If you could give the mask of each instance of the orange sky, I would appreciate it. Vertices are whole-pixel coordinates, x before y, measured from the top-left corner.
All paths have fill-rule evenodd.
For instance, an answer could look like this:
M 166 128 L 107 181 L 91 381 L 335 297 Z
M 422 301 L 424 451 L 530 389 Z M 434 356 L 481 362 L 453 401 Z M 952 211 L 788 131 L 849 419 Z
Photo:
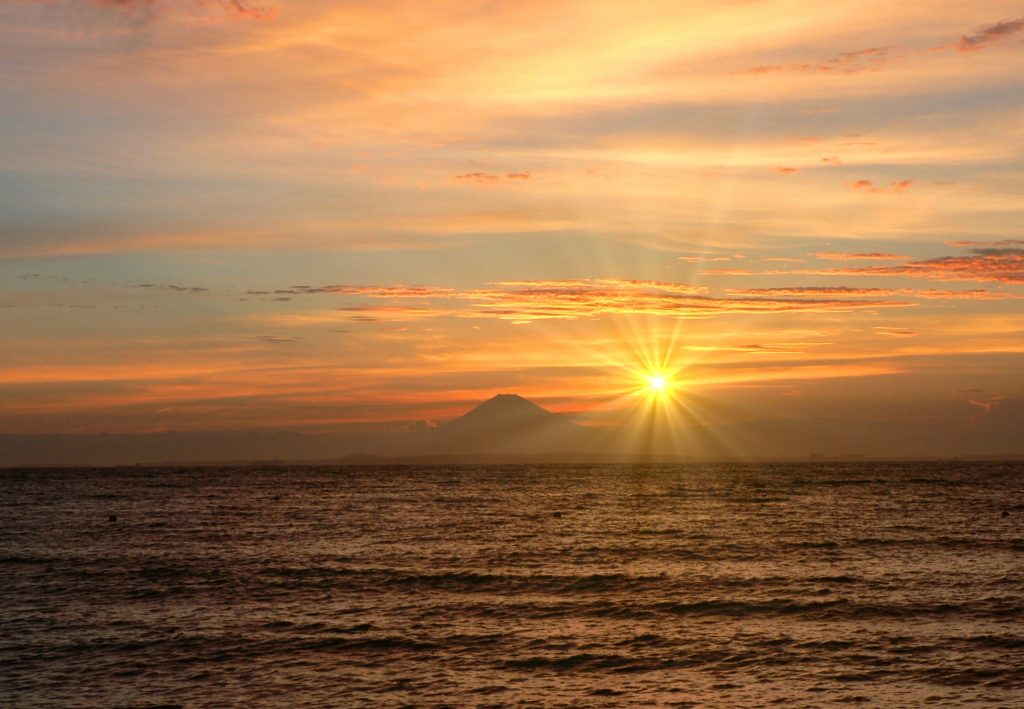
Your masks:
M 726 423 L 756 418 L 882 420 L 894 416 L 923 428 L 936 418 L 969 428 L 985 417 L 1019 416 L 1024 393 L 1024 112 L 1024 19 L 1019 2 L 630 2 L 257 2 L 206 0 L 11 0 L 0 5 L 0 162 L 0 433 L 35 433 L 282 428 L 317 430 L 352 421 L 444 420 L 499 391 L 513 391 L 597 426 L 617 421 L 651 362 L 674 373 L 674 394 L 697 420 Z

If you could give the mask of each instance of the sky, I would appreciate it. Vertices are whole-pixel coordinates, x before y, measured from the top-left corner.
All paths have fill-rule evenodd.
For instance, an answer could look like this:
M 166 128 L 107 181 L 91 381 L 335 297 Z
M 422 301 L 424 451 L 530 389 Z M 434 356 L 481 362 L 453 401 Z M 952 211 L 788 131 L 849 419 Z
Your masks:
M 0 434 L 279 429 L 318 432 L 351 422 L 445 421 L 498 392 L 515 392 L 589 426 L 613 426 L 652 397 L 643 390 L 654 373 L 668 378 L 664 405 L 686 411 L 686 420 L 721 425 L 754 420 L 840 420 L 968 428 L 1024 421 L 1024 10 L 1020 2 L 798 2 L 791 0 L 672 2 L 396 0 L 4 0 L 0 16 Z

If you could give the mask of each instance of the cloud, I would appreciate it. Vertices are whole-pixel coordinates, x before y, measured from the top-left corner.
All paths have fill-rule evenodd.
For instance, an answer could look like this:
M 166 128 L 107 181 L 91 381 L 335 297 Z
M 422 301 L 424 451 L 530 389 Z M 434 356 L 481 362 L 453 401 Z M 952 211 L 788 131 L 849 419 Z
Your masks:
M 877 334 L 891 337 L 913 337 L 919 334 L 915 331 L 904 328 L 884 327 L 879 326 L 874 328 L 874 329 Z
M 327 294 L 349 295 L 379 298 L 449 298 L 454 297 L 458 294 L 454 288 L 426 286 L 411 286 L 399 284 L 390 286 L 357 285 L 295 286 L 274 292 L 294 295 Z
M 971 248 L 968 256 L 950 256 L 909 262 L 895 266 L 864 267 L 847 271 L 854 274 L 888 276 L 902 276 L 943 280 L 969 280 L 987 282 L 1024 283 L 1024 248 L 1001 247 L 997 248 Z
M 705 262 L 726 262 L 731 261 L 733 257 L 729 256 L 720 255 L 718 256 L 681 256 L 677 257 L 680 261 L 696 263 Z
M 965 281 L 994 282 L 1016 284 L 1024 283 L 1024 244 L 1017 246 L 988 246 L 971 248 L 966 256 L 947 256 L 908 262 L 890 266 L 868 266 L 826 269 L 807 269 L 756 271 L 745 269 L 711 269 L 704 271 L 704 275 L 740 275 L 753 276 L 776 275 L 844 275 L 867 276 L 894 276 L 949 281 Z M 933 297 L 951 297 L 1001 299 L 1014 299 L 1019 296 L 1012 294 L 990 293 L 984 291 L 947 291 Z M 1020 243 L 1011 239 L 1008 243 Z M 920 294 L 928 291 L 914 291 Z
M 979 51 L 994 43 L 1000 42 L 1006 38 L 1024 31 L 1024 16 L 1014 19 L 997 22 L 980 28 L 973 33 L 963 35 L 955 46 L 960 51 L 964 52 Z
M 862 296 L 879 297 L 908 297 L 928 299 L 973 300 L 1011 300 L 1024 298 L 1024 296 L 1005 292 L 979 289 L 959 291 L 949 290 L 901 288 L 863 288 L 843 286 L 795 286 L 791 287 L 761 288 L 742 289 L 738 288 L 726 289 L 730 294 L 748 296 L 773 297 L 858 297 Z
M 609 315 L 653 315 L 689 319 L 741 313 L 836 312 L 866 308 L 901 307 L 909 304 L 892 301 L 862 301 L 837 298 L 807 299 L 772 298 L 718 298 L 679 292 L 673 288 L 653 286 L 643 289 L 628 287 L 604 286 L 596 282 L 583 282 L 570 286 L 538 283 L 534 286 L 509 290 L 477 290 L 466 293 L 479 310 L 478 315 L 508 320 L 527 321 L 546 319 L 562 319 L 571 320 Z
M 561 319 L 570 320 L 616 314 L 668 316 L 678 318 L 699 318 L 738 313 L 768 313 L 814 311 L 833 312 L 864 308 L 899 307 L 908 304 L 888 301 L 857 301 L 840 298 L 802 299 L 776 298 L 716 298 L 706 295 L 706 287 L 680 283 L 617 279 L 580 279 L 565 281 L 509 281 L 492 284 L 499 288 L 466 290 L 462 294 L 476 309 L 462 315 L 473 317 L 494 317 L 505 320 L 524 321 L 547 319 Z
M 195 15 L 212 16 L 213 14 L 230 15 L 241 18 L 262 19 L 271 19 L 277 14 L 274 7 L 253 5 L 245 0 L 187 0 L 183 2 L 170 2 L 166 0 L 91 0 L 92 4 L 102 7 L 118 8 L 129 11 L 154 11 L 163 15 L 185 12 Z
M 806 63 L 801 62 L 782 64 L 755 66 L 742 73 L 756 75 L 779 73 L 816 73 L 851 74 L 878 69 L 888 62 L 889 58 L 890 47 L 874 47 L 861 50 L 840 53 L 822 61 Z
M 789 345 L 764 345 L 756 343 L 750 344 L 728 345 L 715 346 L 695 345 L 684 345 L 682 348 L 689 351 L 706 352 L 732 352 L 762 354 L 784 354 L 789 355 L 802 353 L 802 349 Z M 798 343 L 802 346 L 809 344 L 821 344 L 819 343 Z
M 876 252 L 849 253 L 833 252 L 817 252 L 812 255 L 819 259 L 836 261 L 857 260 L 905 260 L 910 258 L 909 256 L 890 253 Z
M 754 275 L 773 275 L 783 273 L 791 273 L 788 271 L 777 271 L 759 272 L 751 269 L 739 268 L 719 268 L 717 269 L 707 269 L 703 271 L 703 275 L 714 275 L 718 276 L 727 275 L 745 276 Z
M 950 246 L 965 247 L 1024 247 L 1024 240 L 1016 239 L 1006 239 L 997 241 L 955 241 L 947 242 Z
M 496 174 L 491 174 L 480 172 L 474 172 L 455 176 L 454 180 L 468 182 L 473 182 L 481 184 L 490 184 L 498 182 L 501 180 L 501 176 Z
M 402 322 L 410 320 L 434 317 L 445 314 L 445 312 L 435 309 L 381 305 L 368 305 L 364 306 L 357 306 L 341 307 L 334 309 L 340 313 L 342 319 L 359 322 Z
M 439 286 L 299 285 L 273 290 L 246 291 L 251 295 L 269 295 L 274 300 L 288 300 L 302 296 L 328 295 L 395 301 L 388 304 L 354 304 L 310 314 L 287 314 L 272 317 L 271 322 L 286 325 L 316 325 L 341 319 L 359 322 L 391 322 L 447 316 L 465 318 L 492 318 L 522 322 L 541 320 L 576 320 L 611 315 L 649 315 L 689 319 L 755 312 L 838 311 L 866 308 L 912 306 L 907 300 L 884 300 L 863 298 L 959 298 L 1000 299 L 1020 297 L 1012 294 L 983 291 L 957 291 L 836 287 L 808 287 L 727 289 L 728 297 L 711 297 L 708 286 L 660 281 L 606 278 L 535 281 L 497 281 L 480 288 L 460 289 Z M 205 290 L 141 283 L 135 288 L 162 288 L 179 292 L 197 293 Z M 419 300 L 415 306 L 399 304 L 403 300 Z M 766 272 L 772 274 L 804 272 Z
M 807 286 L 795 286 L 793 287 L 763 288 L 752 288 L 748 289 L 736 288 L 730 288 L 726 291 L 735 295 L 766 297 L 829 297 L 842 296 L 846 297 L 867 295 L 874 296 L 882 295 L 889 296 L 902 294 L 898 289 L 858 288 L 842 286 L 827 287 Z
M 260 335 L 253 338 L 259 341 L 268 344 L 292 344 L 298 342 L 298 339 L 271 335 Z
M 794 62 L 754 66 L 742 72 L 749 75 L 766 75 L 782 73 L 847 75 L 879 70 L 895 59 L 906 53 L 917 54 L 929 50 L 910 49 L 888 46 L 878 46 L 855 51 L 843 52 L 823 60 L 807 62 Z M 1024 31 L 1024 16 L 983 26 L 971 33 L 962 35 L 956 43 L 934 48 L 940 50 L 953 48 L 962 52 L 979 51 Z
M 157 19 L 190 18 L 206 22 L 234 18 L 238 19 L 271 20 L 276 18 L 277 10 L 273 6 L 253 4 L 247 0 L 84 0 L 19 0 L 23 2 L 35 2 L 53 5 L 63 4 L 72 8 L 76 5 L 86 4 L 112 13 L 117 12 L 131 17 L 131 23 L 137 27 Z
M 570 279 L 568 280 L 526 281 L 502 281 L 491 284 L 505 287 L 518 288 L 564 288 L 568 289 L 597 287 L 602 288 L 618 289 L 626 291 L 635 290 L 691 295 L 705 293 L 710 289 L 706 286 L 650 280 L 614 279 Z
M 142 283 L 130 286 L 134 288 L 162 290 L 185 293 L 207 293 L 211 290 L 207 287 L 189 286 L 184 286 L 173 284 L 168 285 L 153 283 Z
M 979 407 L 986 414 L 990 413 L 994 405 L 995 400 L 982 401 L 974 400 L 969 400 L 969 404 Z
M 780 166 L 775 168 L 775 171 L 781 174 L 793 174 L 799 172 L 799 168 L 791 167 Z
M 909 179 L 891 182 L 888 187 L 877 186 L 870 180 L 863 179 L 847 183 L 848 188 L 858 190 L 862 190 L 873 193 L 891 193 L 900 192 L 908 189 L 915 182 Z
M 284 314 L 270 317 L 269 322 L 285 325 L 317 325 L 339 319 L 364 322 L 399 321 L 432 317 L 489 318 L 524 323 L 540 320 L 566 320 L 591 319 L 608 315 L 647 315 L 689 319 L 746 313 L 828 312 L 913 306 L 911 302 L 847 297 L 866 295 L 841 289 L 814 294 L 804 291 L 770 293 L 752 291 L 739 297 L 710 297 L 706 286 L 659 281 L 605 278 L 606 279 L 531 280 L 490 282 L 487 287 L 461 290 L 438 287 L 380 286 L 349 286 L 345 285 L 292 287 L 293 292 L 304 294 L 332 294 L 349 297 L 442 300 L 429 305 L 352 305 L 314 313 Z
M 473 172 L 460 175 L 456 175 L 453 179 L 459 182 L 467 182 L 488 185 L 492 185 L 500 182 L 503 180 L 515 180 L 519 181 L 531 179 L 533 173 L 525 172 L 511 172 L 504 175 L 480 172 Z

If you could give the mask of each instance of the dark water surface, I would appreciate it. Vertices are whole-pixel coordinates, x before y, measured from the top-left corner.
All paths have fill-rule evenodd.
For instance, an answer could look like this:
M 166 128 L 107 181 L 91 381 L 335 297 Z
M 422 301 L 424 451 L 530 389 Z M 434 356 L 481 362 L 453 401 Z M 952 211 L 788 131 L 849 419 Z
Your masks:
M 33 707 L 157 705 L 278 707 L 295 706 L 815 706 L 861 703 L 885 706 L 1024 706 L 1024 465 L 991 463 L 335 468 L 128 469 L 0 472 L 0 705 Z

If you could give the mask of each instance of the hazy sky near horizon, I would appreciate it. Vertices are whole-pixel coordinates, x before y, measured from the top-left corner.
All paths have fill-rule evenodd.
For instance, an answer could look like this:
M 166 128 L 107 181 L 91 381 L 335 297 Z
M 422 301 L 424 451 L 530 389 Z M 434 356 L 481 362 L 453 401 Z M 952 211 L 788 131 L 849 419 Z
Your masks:
M 354 421 L 444 420 L 503 390 L 598 424 L 617 420 L 652 362 L 674 373 L 676 396 L 692 420 L 716 423 L 777 417 L 977 425 L 982 419 L 1021 414 L 1024 388 L 1024 10 L 1020 2 L 799 2 L 788 0 L 583 2 L 172 0 L 6 0 L 0 11 L 0 433 L 316 428 Z

